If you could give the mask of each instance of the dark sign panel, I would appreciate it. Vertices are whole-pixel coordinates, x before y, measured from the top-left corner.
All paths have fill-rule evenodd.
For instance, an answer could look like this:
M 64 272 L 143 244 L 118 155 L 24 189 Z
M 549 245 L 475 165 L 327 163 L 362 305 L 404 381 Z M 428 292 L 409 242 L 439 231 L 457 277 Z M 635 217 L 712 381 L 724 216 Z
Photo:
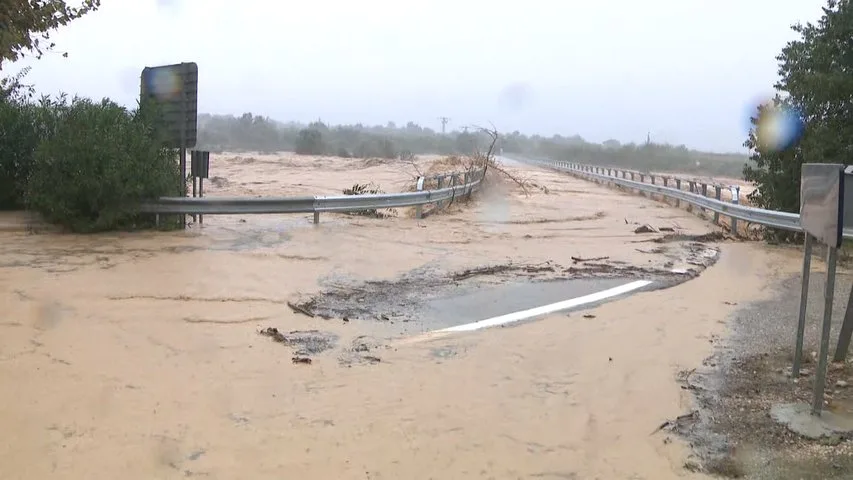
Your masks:
M 197 141 L 198 89 L 198 68 L 195 62 L 143 68 L 141 79 L 141 94 L 142 100 L 154 101 L 159 107 L 164 117 L 168 130 L 168 146 L 175 148 L 191 148 L 195 146 Z
M 192 177 L 201 178 L 209 178 L 209 163 L 210 151 L 201 151 L 193 150 L 191 153 L 191 173 Z
M 841 246 L 843 229 L 844 173 L 844 166 L 837 164 L 815 164 L 802 164 L 801 185 L 800 220 L 802 226 L 806 232 L 814 237 L 820 242 L 829 246 L 837 248 Z

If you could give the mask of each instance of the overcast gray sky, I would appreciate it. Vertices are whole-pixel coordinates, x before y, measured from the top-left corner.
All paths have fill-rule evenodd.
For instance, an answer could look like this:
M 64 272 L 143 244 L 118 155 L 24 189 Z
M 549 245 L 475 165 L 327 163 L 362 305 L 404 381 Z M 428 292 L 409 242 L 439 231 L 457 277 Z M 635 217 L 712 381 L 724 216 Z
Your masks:
M 794 35 L 789 25 L 818 19 L 825 0 L 529 0 L 523 1 L 489 0 L 314 0 L 302 1 L 240 0 L 103 0 L 103 9 L 60 30 L 54 35 L 58 52 L 68 51 L 68 59 L 56 53 L 18 64 L 34 66 L 29 78 L 43 93 L 67 92 L 98 98 L 106 96 L 129 106 L 137 100 L 141 68 L 190 60 L 199 63 L 201 112 L 238 114 L 249 111 L 282 120 L 378 123 L 412 121 L 439 129 L 438 116 L 451 116 L 451 127 L 492 122 L 501 131 L 582 136 L 589 140 L 644 141 L 648 131 L 654 140 L 716 151 L 741 151 L 747 108 L 762 95 L 769 95 L 777 75 L 775 56 Z

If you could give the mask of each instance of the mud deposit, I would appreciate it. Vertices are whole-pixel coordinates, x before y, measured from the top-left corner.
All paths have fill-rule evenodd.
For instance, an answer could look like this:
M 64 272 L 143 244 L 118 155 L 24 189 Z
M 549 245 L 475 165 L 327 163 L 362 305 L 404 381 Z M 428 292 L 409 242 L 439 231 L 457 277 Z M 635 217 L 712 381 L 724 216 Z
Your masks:
M 327 319 L 340 319 L 345 322 L 356 321 L 373 321 L 399 326 L 393 329 L 405 332 L 430 330 L 432 326 L 423 321 L 429 301 L 452 296 L 458 297 L 486 288 L 510 284 L 600 279 L 650 280 L 654 282 L 652 288 L 667 288 L 694 277 L 717 260 L 719 249 L 703 243 L 688 240 L 656 253 L 664 252 L 680 264 L 688 264 L 690 268 L 676 269 L 640 267 L 602 257 L 588 259 L 575 256 L 571 265 L 561 265 L 551 261 L 537 264 L 507 263 L 488 265 L 449 272 L 436 265 L 425 266 L 406 273 L 393 280 L 369 281 L 339 279 L 326 282 L 326 288 L 319 293 L 288 303 L 293 311 L 312 317 L 316 316 Z M 668 262 L 663 266 L 670 267 L 675 262 Z M 451 317 L 456 312 L 443 312 Z M 509 309 L 499 314 L 511 313 Z
M 802 377 L 793 380 L 790 375 L 800 286 L 798 277 L 791 277 L 774 285 L 773 299 L 740 307 L 733 320 L 734 334 L 727 342 L 715 337 L 708 340 L 716 345 L 716 353 L 705 361 L 702 367 L 680 373 L 682 388 L 692 393 L 696 401 L 696 410 L 663 425 L 661 430 L 684 436 L 694 449 L 694 454 L 684 467 L 728 478 L 742 478 L 776 480 L 797 479 L 848 479 L 853 477 L 853 439 L 843 435 L 834 435 L 813 441 L 800 437 L 774 421 L 769 414 L 772 404 L 801 402 L 811 404 L 816 364 L 818 328 L 822 311 L 823 276 L 812 274 Z M 831 363 L 827 373 L 825 408 L 842 416 L 853 416 L 853 367 L 849 362 Z M 834 346 L 850 287 L 850 277 L 840 275 L 835 298 L 832 346 Z

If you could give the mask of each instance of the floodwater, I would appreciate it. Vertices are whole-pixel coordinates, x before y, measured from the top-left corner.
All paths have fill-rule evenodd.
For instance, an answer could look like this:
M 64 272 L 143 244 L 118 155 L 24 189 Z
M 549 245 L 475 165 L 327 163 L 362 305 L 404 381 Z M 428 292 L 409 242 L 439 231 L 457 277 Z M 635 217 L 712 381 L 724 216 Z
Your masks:
M 414 271 L 453 272 L 501 263 L 575 265 L 575 258 L 662 269 L 688 267 L 679 245 L 641 242 L 660 235 L 634 234 L 635 224 L 675 225 L 686 234 L 707 232 L 708 225 L 686 212 L 559 174 L 522 168 L 508 168 L 526 184 L 527 194 L 513 181 L 494 179 L 487 196 L 419 221 L 403 211 L 389 220 L 326 214 L 315 227 L 308 215 L 209 217 L 186 231 L 82 236 L 27 232 L 6 215 L 0 233 L 0 378 L 0 478 L 283 478 L 591 478 L 685 478 L 682 446 L 648 436 L 655 426 L 685 409 L 683 394 L 672 378 L 679 367 L 697 364 L 708 350 L 707 336 L 722 329 L 729 303 L 753 296 L 771 259 L 749 246 L 733 245 L 724 250 L 719 265 L 675 289 L 645 292 L 594 308 L 595 318 L 567 322 L 564 313 L 522 326 L 404 344 L 387 341 L 398 332 L 381 322 L 314 318 L 295 312 L 287 303 L 331 287 L 369 281 L 390 281 Z M 301 158 L 265 159 L 263 186 L 235 160 L 213 158 L 211 175 L 225 174 L 209 194 L 291 194 L 288 181 L 328 190 L 371 177 L 364 172 L 326 171 Z M 478 309 L 452 302 L 430 308 L 453 308 L 477 320 L 505 307 L 564 296 L 557 284 L 484 293 Z M 335 348 L 314 357 L 311 364 L 293 363 L 294 349 L 257 333 L 272 326 L 282 332 L 315 330 L 339 341 Z M 392 180 L 400 166 L 372 165 L 376 177 Z M 489 196 L 505 199 L 501 215 L 490 214 Z M 569 297 L 612 281 L 591 280 L 588 287 L 571 286 Z

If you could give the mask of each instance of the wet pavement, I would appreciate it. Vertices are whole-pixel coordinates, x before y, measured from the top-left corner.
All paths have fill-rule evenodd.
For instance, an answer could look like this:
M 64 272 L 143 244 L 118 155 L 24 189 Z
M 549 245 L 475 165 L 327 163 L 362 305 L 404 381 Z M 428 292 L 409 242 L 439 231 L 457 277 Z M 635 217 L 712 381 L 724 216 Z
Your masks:
M 456 326 L 563 301 L 602 291 L 628 283 L 632 279 L 622 278 L 613 279 L 584 279 L 560 280 L 525 283 L 514 282 L 502 285 L 470 288 L 428 301 L 421 309 L 420 317 L 425 327 L 430 330 Z M 588 309 L 604 302 L 588 303 L 565 311 Z M 623 297 L 618 295 L 605 301 L 613 301 Z M 632 294 L 642 290 L 634 290 Z

